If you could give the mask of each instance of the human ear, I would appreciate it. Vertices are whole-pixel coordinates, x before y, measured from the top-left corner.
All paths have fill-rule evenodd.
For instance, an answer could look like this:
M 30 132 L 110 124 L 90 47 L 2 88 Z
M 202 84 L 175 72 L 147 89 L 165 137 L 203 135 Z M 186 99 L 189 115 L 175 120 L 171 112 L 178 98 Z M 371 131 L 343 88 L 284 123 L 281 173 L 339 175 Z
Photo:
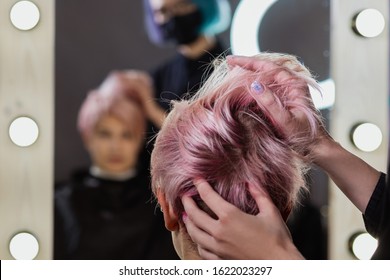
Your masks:
M 160 188 L 158 188 L 156 194 L 157 192 L 157 198 L 162 210 L 164 218 L 165 223 L 165 227 L 170 231 L 175 231 L 179 229 L 178 218 L 177 214 L 175 213 L 174 212 L 172 206 L 168 203 L 166 199 L 165 194 Z

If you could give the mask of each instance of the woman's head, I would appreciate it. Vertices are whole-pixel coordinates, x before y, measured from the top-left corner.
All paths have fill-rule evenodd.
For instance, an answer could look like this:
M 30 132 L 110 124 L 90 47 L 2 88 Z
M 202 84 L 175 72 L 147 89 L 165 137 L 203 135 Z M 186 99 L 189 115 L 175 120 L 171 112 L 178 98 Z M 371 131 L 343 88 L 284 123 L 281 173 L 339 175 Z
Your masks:
M 223 31 L 228 27 L 230 20 L 230 8 L 227 0 L 144 0 L 145 24 L 149 38 L 156 44 L 163 44 L 171 42 L 181 45 L 189 44 L 196 40 L 201 34 L 212 35 L 217 34 Z
M 87 149 L 91 157 L 93 164 L 106 171 L 113 172 L 123 172 L 135 167 L 144 139 L 146 126 L 145 117 L 140 105 L 137 100 L 136 94 L 128 91 L 125 81 L 118 76 L 117 73 L 110 74 L 99 88 L 89 92 L 80 109 L 78 119 L 78 128 Z
M 155 193 L 161 192 L 177 217 L 181 217 L 183 210 L 180 198 L 185 195 L 194 197 L 197 201 L 198 195 L 192 181 L 197 178 L 204 178 L 223 198 L 249 214 L 258 214 L 258 209 L 247 188 L 249 184 L 259 187 L 268 193 L 285 220 L 297 201 L 298 191 L 305 187 L 304 176 L 307 164 L 306 159 L 298 154 L 297 150 L 304 150 L 315 137 L 317 126 L 321 123 L 319 114 L 310 101 L 305 106 L 295 101 L 298 93 L 307 93 L 309 86 L 316 87 L 316 83 L 310 75 L 309 71 L 292 56 L 277 54 L 261 54 L 256 59 L 266 60 L 275 65 L 272 70 L 254 72 L 238 67 L 230 68 L 225 61 L 221 62 L 197 94 L 191 100 L 175 102 L 172 110 L 158 135 L 152 155 L 151 169 L 152 177 L 152 186 Z M 256 86 L 262 85 L 273 92 L 276 102 L 285 108 L 298 111 L 306 115 L 310 123 L 310 131 L 303 136 L 298 134 L 285 135 L 274 123 L 273 118 L 258 99 L 261 93 Z M 276 83 L 276 77 L 289 72 L 289 78 L 280 83 Z

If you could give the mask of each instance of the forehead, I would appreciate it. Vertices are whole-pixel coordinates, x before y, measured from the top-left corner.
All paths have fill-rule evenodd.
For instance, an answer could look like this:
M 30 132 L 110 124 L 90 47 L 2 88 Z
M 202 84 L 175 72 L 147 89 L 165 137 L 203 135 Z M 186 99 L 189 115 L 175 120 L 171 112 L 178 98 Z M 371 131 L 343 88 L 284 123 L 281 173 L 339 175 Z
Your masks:
M 136 134 L 140 133 L 140 134 L 144 133 L 145 129 L 145 117 L 140 108 L 136 104 L 128 102 L 124 102 L 116 105 L 116 110 L 112 110 L 104 113 L 97 119 L 94 125 L 94 129 L 102 129 L 112 131 L 112 132 L 117 131 L 119 132 L 128 131 L 132 132 Z
M 162 7 L 168 7 L 173 6 L 178 3 L 183 2 L 183 0 L 149 0 L 150 4 L 153 9 L 160 9 Z
M 121 120 L 119 118 L 109 114 L 106 114 L 99 118 L 99 119 L 96 124 L 96 128 L 104 128 L 112 130 L 121 129 L 126 129 L 126 124 Z

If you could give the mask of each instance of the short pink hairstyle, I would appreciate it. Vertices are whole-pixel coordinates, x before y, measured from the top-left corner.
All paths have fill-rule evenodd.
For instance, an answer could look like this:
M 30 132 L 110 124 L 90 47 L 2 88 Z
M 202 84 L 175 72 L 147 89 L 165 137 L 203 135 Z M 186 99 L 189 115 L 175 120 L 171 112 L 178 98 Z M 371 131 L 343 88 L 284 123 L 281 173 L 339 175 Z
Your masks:
M 146 118 L 136 94 L 127 87 L 127 82 L 119 72 L 113 72 L 104 80 L 100 87 L 94 90 L 90 91 L 81 106 L 78 117 L 78 129 L 84 140 L 88 139 L 101 117 L 108 115 L 115 117 L 125 123 L 128 128 L 137 135 L 142 134 L 144 137 L 146 129 Z
M 266 191 L 286 220 L 298 199 L 298 194 L 301 189 L 305 189 L 304 175 L 308 168 L 309 159 L 301 155 L 296 151 L 304 151 L 316 136 L 318 126 L 322 124 L 321 116 L 309 99 L 305 106 L 295 101 L 297 93 L 306 93 L 305 98 L 310 99 L 308 92 L 309 86 L 319 89 L 309 71 L 293 56 L 280 54 L 261 54 L 256 58 L 268 61 L 278 66 L 272 70 L 253 72 L 237 66 L 232 68 L 221 60 L 210 77 L 196 95 L 188 101 L 173 102 L 173 107 L 157 137 L 151 160 L 152 187 L 155 193 L 159 187 L 180 218 L 183 211 L 181 196 L 188 195 L 199 201 L 199 196 L 192 180 L 203 177 L 225 199 L 247 213 L 257 214 L 259 210 L 247 187 L 252 184 Z M 272 91 L 277 102 L 286 108 L 300 111 L 308 117 L 311 132 L 301 135 L 284 135 L 273 123 L 272 117 L 262 103 L 257 101 L 258 97 L 251 86 L 256 81 Z M 284 71 L 290 73 L 292 77 L 278 84 L 274 77 Z

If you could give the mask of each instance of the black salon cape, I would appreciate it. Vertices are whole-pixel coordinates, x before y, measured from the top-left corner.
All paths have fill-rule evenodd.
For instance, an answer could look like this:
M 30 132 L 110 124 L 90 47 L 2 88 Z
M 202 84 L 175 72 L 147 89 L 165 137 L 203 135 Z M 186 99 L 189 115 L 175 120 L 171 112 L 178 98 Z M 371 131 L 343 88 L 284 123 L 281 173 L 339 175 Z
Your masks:
M 390 186 L 388 181 L 386 184 L 386 175 L 382 173 L 380 178 L 372 195 L 368 204 L 364 215 L 363 216 L 366 228 L 369 233 L 373 236 L 379 240 L 378 247 L 372 258 L 373 259 L 381 259 L 390 260 Z
M 136 259 L 140 260 L 155 259 L 178 259 L 173 247 L 171 235 L 165 228 L 162 213 L 156 208 L 156 204 L 151 202 L 151 196 L 150 186 L 147 174 L 142 175 L 123 181 L 117 181 L 102 179 L 93 176 L 87 171 L 80 171 L 75 174 L 69 183 L 57 185 L 55 192 L 55 232 L 54 259 L 120 260 L 125 259 L 129 260 Z

